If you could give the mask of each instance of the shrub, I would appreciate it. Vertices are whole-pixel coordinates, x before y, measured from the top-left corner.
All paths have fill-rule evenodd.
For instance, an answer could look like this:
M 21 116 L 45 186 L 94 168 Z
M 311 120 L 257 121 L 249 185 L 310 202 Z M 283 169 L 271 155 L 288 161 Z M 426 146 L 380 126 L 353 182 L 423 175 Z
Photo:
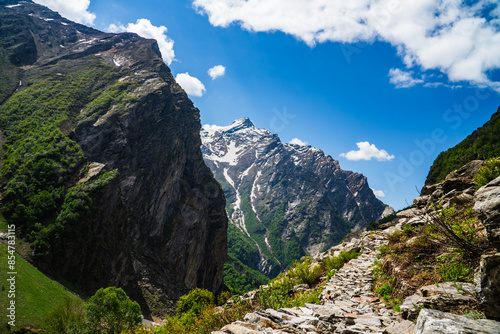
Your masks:
M 176 310 L 179 316 L 188 313 L 192 313 L 195 315 L 199 314 L 209 306 L 212 306 L 214 302 L 214 298 L 213 293 L 205 289 L 196 288 L 192 290 L 186 295 L 182 296 L 177 303 Z
M 361 254 L 353 250 L 352 250 L 348 252 L 344 251 L 341 251 L 338 256 L 334 256 L 326 258 L 322 263 L 322 267 L 328 272 L 329 272 L 333 269 L 338 269 L 342 268 L 344 264 L 348 262 L 352 259 L 356 259 Z
M 189 322 L 186 322 L 186 316 L 189 312 L 184 314 L 183 316 L 176 315 L 166 317 L 164 325 L 154 330 L 154 334 L 169 334 L 173 333 L 178 334 L 209 334 L 219 329 L 228 324 L 238 320 L 242 320 L 247 313 L 254 310 L 248 302 L 238 302 L 231 306 L 227 306 L 222 309 L 223 310 L 210 306 L 205 309 L 198 315 L 191 315 Z M 139 333 L 151 333 L 151 331 L 139 331 Z
M 78 300 L 66 299 L 55 307 L 45 318 L 42 328 L 44 333 L 51 334 L 67 334 L 80 333 L 84 332 L 86 319 L 85 306 L 85 302 Z
M 217 304 L 220 305 L 224 305 L 230 297 L 231 295 L 229 291 L 224 291 L 222 292 L 221 292 L 217 300 Z
M 301 261 L 294 261 L 292 268 L 288 271 L 290 278 L 297 280 L 296 284 L 306 284 L 310 285 L 316 284 L 319 280 L 321 276 L 321 268 L 318 266 L 311 267 L 312 260 L 309 256 L 305 260 Z
M 378 288 L 374 291 L 383 297 L 388 297 L 391 295 L 392 289 L 391 285 L 388 283 L 385 284 L 379 288 Z
M 500 157 L 486 160 L 483 165 L 479 168 L 478 172 L 474 178 L 475 187 L 478 189 L 496 178 L 500 175 Z
M 87 314 L 91 332 L 94 333 L 102 333 L 117 334 L 127 330 L 132 330 L 141 324 L 142 320 L 140 306 L 135 302 L 131 301 L 124 291 L 121 288 L 109 287 L 104 289 L 100 289 L 91 297 L 87 306 Z
M 288 275 L 284 274 L 280 274 L 277 278 L 270 282 L 266 288 L 261 287 L 259 290 L 259 294 L 262 307 L 265 309 L 270 308 L 277 309 L 281 308 L 286 307 L 287 303 L 291 298 L 291 291 L 294 285 L 294 283 Z

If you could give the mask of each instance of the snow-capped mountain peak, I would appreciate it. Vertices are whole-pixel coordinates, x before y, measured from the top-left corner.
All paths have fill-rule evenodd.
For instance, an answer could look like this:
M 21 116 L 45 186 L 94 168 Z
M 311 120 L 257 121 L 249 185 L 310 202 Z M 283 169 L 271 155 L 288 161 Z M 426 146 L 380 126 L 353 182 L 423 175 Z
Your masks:
M 312 147 L 283 143 L 278 136 L 264 129 L 259 129 L 247 118 L 242 118 L 225 127 L 210 125 L 205 125 L 201 131 L 202 143 L 202 151 L 205 161 L 223 187 L 228 205 L 228 216 L 244 237 L 249 237 L 259 250 L 260 262 L 254 263 L 251 267 L 269 275 L 284 268 L 299 256 L 316 252 L 339 241 L 355 226 L 364 226 L 370 221 L 378 219 L 384 212 L 387 206 L 377 199 L 368 185 L 367 178 L 360 174 L 340 169 L 339 163 L 319 149 Z

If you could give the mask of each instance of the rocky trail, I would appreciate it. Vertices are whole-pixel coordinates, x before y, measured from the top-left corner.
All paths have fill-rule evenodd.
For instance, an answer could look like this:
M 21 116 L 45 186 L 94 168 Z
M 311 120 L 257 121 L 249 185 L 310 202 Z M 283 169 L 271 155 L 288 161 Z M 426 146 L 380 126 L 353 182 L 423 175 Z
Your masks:
M 376 259 L 377 249 L 387 242 L 386 231 L 370 232 L 365 232 L 360 239 L 334 247 L 327 252 L 315 256 L 316 261 L 344 250 L 356 248 L 361 248 L 361 255 L 345 264 L 325 285 L 320 296 L 321 305 L 307 304 L 305 307 L 261 310 L 247 314 L 244 322 L 235 322 L 212 334 L 295 333 L 319 334 L 324 333 L 387 333 L 387 328 L 394 327 L 402 322 L 408 327 L 414 326 L 413 322 L 404 320 L 395 312 L 383 303 L 371 289 L 373 280 L 371 267 Z
M 320 296 L 321 305 L 307 304 L 303 307 L 260 310 L 246 315 L 243 321 L 236 321 L 211 334 L 250 334 L 265 333 L 282 334 L 286 333 L 307 334 L 324 334 L 331 333 L 352 334 L 375 333 L 413 334 L 450 333 L 474 333 L 478 334 L 489 333 L 500 333 L 500 323 L 493 320 L 473 320 L 465 317 L 430 309 L 422 309 L 416 322 L 403 319 L 402 314 L 410 319 L 411 310 L 401 313 L 397 312 L 380 300 L 372 290 L 372 266 L 376 260 L 379 247 L 387 243 L 387 235 L 393 232 L 394 228 L 373 232 L 363 232 L 359 238 L 334 247 L 327 252 L 316 255 L 314 259 L 316 263 L 325 257 L 337 254 L 342 250 L 361 249 L 361 255 L 345 264 L 325 285 Z M 410 304 L 412 309 L 418 309 L 420 305 L 427 305 L 439 302 L 454 302 L 461 299 L 473 298 L 460 293 L 449 283 L 444 283 L 437 286 L 424 287 L 414 295 L 407 298 L 406 304 Z M 473 285 L 464 283 L 464 290 L 473 290 Z

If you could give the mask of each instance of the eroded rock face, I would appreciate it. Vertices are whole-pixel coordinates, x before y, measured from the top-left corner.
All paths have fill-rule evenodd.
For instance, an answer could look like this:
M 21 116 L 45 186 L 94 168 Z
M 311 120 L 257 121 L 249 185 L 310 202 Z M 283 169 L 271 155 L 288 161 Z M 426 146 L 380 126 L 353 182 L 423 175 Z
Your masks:
M 477 296 L 479 302 L 483 309 L 486 316 L 491 319 L 500 320 L 500 253 L 482 256 L 481 258 L 479 270 L 475 273 L 475 280 Z
M 83 291 L 93 294 L 97 288 L 113 285 L 124 287 L 128 294 L 140 302 L 145 316 L 155 312 L 162 315 L 180 295 L 195 287 L 203 287 L 215 292 L 222 284 L 227 245 L 227 222 L 223 192 L 202 159 L 199 112 L 173 78 L 168 67 L 164 64 L 155 41 L 143 39 L 132 33 L 114 34 L 104 33 L 67 20 L 47 8 L 28 1 L 4 1 L 0 2 L 0 43 L 2 51 L 13 65 L 19 67 L 20 92 L 28 85 L 42 77 L 63 78 L 72 73 L 83 73 L 95 68 L 103 74 L 96 80 L 89 96 L 83 96 L 81 109 L 72 111 L 72 116 L 61 125 L 61 131 L 79 145 L 84 156 L 83 165 L 89 165 L 88 179 L 107 171 L 117 171 L 117 176 L 93 201 L 92 214 L 87 218 L 81 230 L 75 231 L 68 230 L 68 237 L 54 243 L 49 254 L 38 262 L 44 270 L 66 278 Z M 81 179 L 79 171 L 75 171 L 74 183 Z
M 474 212 L 482 221 L 486 229 L 488 239 L 492 242 L 495 247 L 500 251 L 500 176 L 479 189 L 474 196 Z
M 463 316 L 442 312 L 437 310 L 423 309 L 418 317 L 415 334 L 483 334 L 500 333 L 500 323 L 495 321 L 482 319 L 478 320 L 469 319 Z

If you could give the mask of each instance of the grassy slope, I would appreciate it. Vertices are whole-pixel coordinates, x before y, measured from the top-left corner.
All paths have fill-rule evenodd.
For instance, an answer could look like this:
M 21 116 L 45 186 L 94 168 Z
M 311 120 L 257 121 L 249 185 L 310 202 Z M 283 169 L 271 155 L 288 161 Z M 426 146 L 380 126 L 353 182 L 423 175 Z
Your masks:
M 40 327 L 43 317 L 49 313 L 53 307 L 67 298 L 74 299 L 79 298 L 66 290 L 63 286 L 47 277 L 30 264 L 25 260 L 16 254 L 16 268 L 17 272 L 16 279 L 16 328 L 27 326 Z M 8 297 L 7 272 L 7 248 L 4 244 L 0 244 L 0 275 L 0 307 L 4 310 L 10 301 Z M 8 320 L 5 316 L 2 316 L 0 328 L 0 333 L 6 332 L 6 324 Z M 0 222 L 1 230 L 5 231 L 6 225 L 4 219 L 0 216 Z M 0 313 L 4 315 L 4 311 Z

